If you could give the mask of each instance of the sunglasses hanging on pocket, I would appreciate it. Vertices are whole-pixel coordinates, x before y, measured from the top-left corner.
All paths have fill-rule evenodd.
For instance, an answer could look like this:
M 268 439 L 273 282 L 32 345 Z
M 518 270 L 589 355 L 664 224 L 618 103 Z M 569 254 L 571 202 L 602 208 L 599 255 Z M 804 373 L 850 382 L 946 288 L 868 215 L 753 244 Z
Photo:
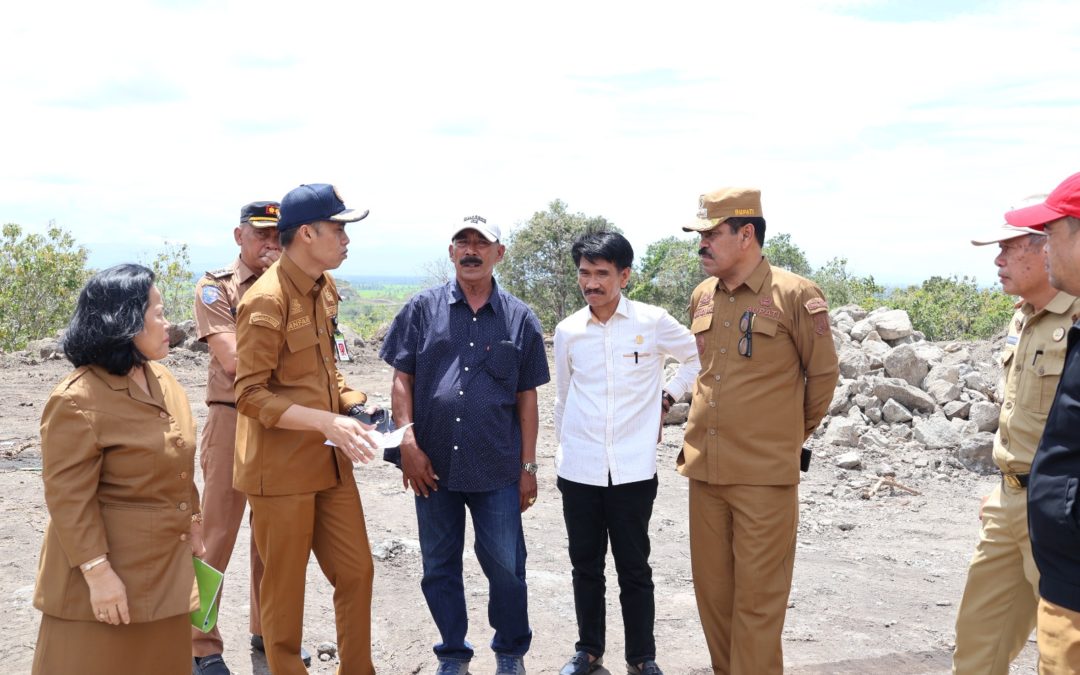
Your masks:
M 739 329 L 742 333 L 738 345 L 738 353 L 742 356 L 749 358 L 752 356 L 752 341 L 754 320 L 756 316 L 751 310 L 746 310 L 741 317 L 739 325 Z

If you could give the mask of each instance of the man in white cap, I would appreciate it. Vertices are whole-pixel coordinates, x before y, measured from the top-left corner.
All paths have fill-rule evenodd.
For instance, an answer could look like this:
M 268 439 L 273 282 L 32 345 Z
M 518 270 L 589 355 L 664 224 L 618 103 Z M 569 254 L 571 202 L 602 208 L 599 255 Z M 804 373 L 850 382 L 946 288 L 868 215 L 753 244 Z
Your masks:
M 1001 482 L 982 500 L 980 539 L 971 563 L 956 622 L 956 646 L 953 658 L 953 672 L 959 674 L 1005 675 L 1035 627 L 1038 598 L 1038 574 L 1032 554 L 1027 525 L 1027 487 L 1031 463 L 1045 424 L 1053 393 L 1057 386 L 1065 356 L 1065 336 L 1074 315 L 1080 311 L 1080 299 L 1052 287 L 1046 268 L 1046 238 L 1042 224 L 1022 228 L 1005 223 L 992 236 L 971 242 L 978 246 L 997 244 L 1000 251 L 994 260 L 1004 292 L 1019 297 L 1017 310 L 1009 324 L 1005 346 L 1000 358 L 1004 375 L 999 427 L 994 439 L 993 458 L 1001 473 Z M 1046 195 L 1040 195 L 1027 201 L 1041 203 Z

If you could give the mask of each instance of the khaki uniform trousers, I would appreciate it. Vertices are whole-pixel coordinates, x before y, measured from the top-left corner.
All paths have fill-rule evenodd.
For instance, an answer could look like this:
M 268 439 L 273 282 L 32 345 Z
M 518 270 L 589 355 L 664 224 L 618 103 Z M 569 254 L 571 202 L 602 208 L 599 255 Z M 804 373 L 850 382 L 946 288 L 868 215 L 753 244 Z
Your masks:
M 1039 663 L 1039 675 L 1074 675 L 1080 672 L 1080 612 L 1073 611 L 1049 602 L 1041 598 L 1038 607 L 1037 618 L 1038 628 L 1037 637 L 1040 656 Z
M 689 501 L 690 520 L 689 525 L 692 573 L 700 619 L 710 653 L 713 673 L 719 675 L 780 675 L 783 671 L 782 634 L 792 579 L 798 519 L 798 486 L 714 485 L 691 479 Z
M 208 406 L 208 413 L 200 444 L 200 462 L 204 479 L 204 487 L 202 492 L 203 536 L 206 549 L 205 562 L 224 573 L 229 563 L 247 503 L 247 495 L 233 488 L 234 445 L 237 414 L 235 409 L 226 405 L 212 404 Z M 250 541 L 251 578 L 249 620 L 250 632 L 256 635 L 262 635 L 258 588 L 262 575 L 263 567 L 253 536 Z M 223 642 L 216 624 L 212 630 L 205 633 L 191 627 L 193 656 L 200 657 L 223 653 Z
M 333 587 L 337 638 L 340 660 L 337 675 L 371 675 L 375 673 L 371 653 L 371 602 L 374 570 L 362 507 L 356 484 L 352 476 L 347 474 L 343 483 L 319 492 L 277 496 L 247 495 L 252 508 L 255 539 L 265 567 L 261 585 L 262 625 L 267 662 L 274 675 L 306 675 L 308 671 L 300 658 L 307 565 L 312 550 L 324 574 Z
M 1027 522 L 1027 490 L 999 485 L 989 495 L 983 508 L 979 542 L 969 567 L 966 585 L 958 611 L 956 623 L 956 644 L 953 660 L 953 673 L 960 675 L 1007 675 L 1011 661 L 1019 654 L 1035 626 L 1039 575 L 1032 554 Z

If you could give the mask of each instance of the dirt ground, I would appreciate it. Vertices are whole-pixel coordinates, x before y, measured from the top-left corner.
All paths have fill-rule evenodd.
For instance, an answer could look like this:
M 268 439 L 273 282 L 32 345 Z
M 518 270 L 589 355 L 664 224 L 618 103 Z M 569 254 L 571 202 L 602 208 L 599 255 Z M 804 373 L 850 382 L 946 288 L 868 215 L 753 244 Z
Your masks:
M 921 493 L 916 496 L 887 488 L 870 500 L 852 496 L 852 489 L 874 484 L 871 472 L 845 472 L 832 467 L 829 448 L 821 447 L 801 487 L 801 520 L 792 594 L 783 637 L 787 672 L 803 675 L 835 673 L 949 673 L 955 619 L 967 566 L 977 538 L 979 498 L 990 490 L 995 480 L 947 466 L 941 473 L 910 469 L 913 457 L 880 457 L 897 468 L 897 480 Z M 0 672 L 29 673 L 40 615 L 31 605 L 40 544 L 48 516 L 42 497 L 38 424 L 43 404 L 54 385 L 71 369 L 66 361 L 56 360 L 35 364 L 14 355 L 0 356 L 0 591 L 6 618 L 0 650 Z M 356 469 L 376 565 L 373 617 L 373 650 L 377 671 L 394 675 L 432 672 L 437 634 L 419 587 L 421 568 L 412 497 L 402 490 L 398 469 L 381 461 Z M 539 501 L 524 517 L 529 557 L 530 617 L 535 639 L 525 662 L 531 673 L 555 673 L 572 652 L 576 637 L 570 572 L 559 495 L 554 483 L 553 385 L 540 390 Z M 657 603 L 656 636 L 659 662 L 670 675 L 697 675 L 711 672 L 694 600 L 688 549 L 686 481 L 673 468 L 682 438 L 682 427 L 667 427 L 659 450 L 660 486 L 651 528 Z M 228 572 L 220 622 L 226 641 L 225 659 L 235 674 L 268 674 L 264 658 L 248 647 L 248 534 L 245 526 Z M 495 672 L 486 617 L 487 586 L 470 547 L 466 546 L 466 584 L 470 613 L 469 638 L 476 647 L 473 673 Z M 313 654 L 318 643 L 335 640 L 331 590 L 312 557 L 308 571 L 304 644 Z M 369 347 L 343 368 L 353 386 L 368 391 L 376 402 L 388 404 L 390 372 Z M 180 349 L 165 361 L 185 386 L 200 423 L 205 419 L 204 390 L 207 356 Z M 609 556 L 607 668 L 622 675 L 623 640 L 617 588 Z M 1030 641 L 1011 672 L 1035 673 L 1035 644 Z M 337 662 L 314 660 L 311 673 L 333 673 Z

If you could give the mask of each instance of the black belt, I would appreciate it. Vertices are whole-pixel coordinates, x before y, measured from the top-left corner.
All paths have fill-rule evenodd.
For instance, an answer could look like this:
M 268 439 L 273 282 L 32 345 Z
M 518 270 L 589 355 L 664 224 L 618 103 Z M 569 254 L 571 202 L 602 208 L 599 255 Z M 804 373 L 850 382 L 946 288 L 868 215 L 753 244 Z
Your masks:
M 1029 477 L 1029 473 L 1002 473 L 1002 480 L 1004 484 L 1015 489 L 1025 489 L 1028 487 Z
M 235 403 L 229 402 L 213 401 L 208 403 L 211 405 L 221 405 L 230 407 L 235 409 L 236 407 Z

